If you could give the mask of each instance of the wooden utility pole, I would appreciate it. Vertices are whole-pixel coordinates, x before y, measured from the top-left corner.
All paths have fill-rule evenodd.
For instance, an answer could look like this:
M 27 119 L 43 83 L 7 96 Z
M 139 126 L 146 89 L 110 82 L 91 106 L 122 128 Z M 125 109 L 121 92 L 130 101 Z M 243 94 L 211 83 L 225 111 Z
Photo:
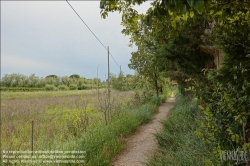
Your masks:
M 107 47 L 108 53 L 108 118 L 111 119 L 111 115 L 110 104 L 110 71 L 109 56 L 109 46 Z

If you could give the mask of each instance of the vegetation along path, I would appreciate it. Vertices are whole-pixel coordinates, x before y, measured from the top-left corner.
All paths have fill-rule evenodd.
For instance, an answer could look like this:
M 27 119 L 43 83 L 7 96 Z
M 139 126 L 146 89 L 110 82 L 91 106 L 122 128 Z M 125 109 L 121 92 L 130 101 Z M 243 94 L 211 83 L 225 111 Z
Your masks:
M 113 162 L 113 166 L 138 166 L 143 165 L 144 161 L 145 162 L 153 155 L 157 148 L 157 141 L 154 136 L 155 133 L 159 132 L 162 128 L 162 126 L 161 121 L 164 120 L 169 112 L 169 110 L 173 107 L 175 99 L 173 95 L 171 95 L 170 99 L 169 99 L 159 107 L 159 113 L 158 113 L 154 116 L 152 121 L 138 128 L 138 130 L 131 136 L 127 138 L 126 143 L 126 147 L 124 151 L 119 155 L 117 157 Z

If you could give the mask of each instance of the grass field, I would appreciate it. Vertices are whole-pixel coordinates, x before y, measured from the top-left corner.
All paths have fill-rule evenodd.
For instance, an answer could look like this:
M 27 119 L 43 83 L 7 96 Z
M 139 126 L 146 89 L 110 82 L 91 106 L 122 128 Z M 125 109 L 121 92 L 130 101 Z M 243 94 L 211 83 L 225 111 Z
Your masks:
M 16 99 L 36 98 L 42 98 L 55 97 L 72 96 L 80 96 L 88 94 L 97 94 L 97 90 L 96 89 L 92 89 L 90 90 L 77 90 L 59 91 L 44 91 L 26 92 L 20 92 L 2 91 L 1 94 L 1 100 Z M 106 91 L 105 89 L 99 89 L 99 92 L 102 93 Z M 112 91 L 114 91 L 113 89 Z
M 102 93 L 98 96 L 94 91 L 65 91 L 45 92 L 8 92 L 1 94 L 6 96 L 1 102 L 2 120 L 2 136 L 1 140 L 3 150 L 13 150 L 18 151 L 31 150 L 32 120 L 34 123 L 34 150 L 70 150 L 79 149 L 87 151 L 86 165 L 96 165 L 97 163 L 110 164 L 112 158 L 123 149 L 123 143 L 122 138 L 135 130 L 139 125 L 148 121 L 157 108 L 149 104 L 141 107 L 135 97 L 135 93 L 131 91 L 123 92 L 111 92 L 111 100 L 110 115 L 107 114 L 107 95 L 102 89 Z M 19 95 L 15 96 L 16 93 Z
M 93 124 L 98 124 L 95 122 L 103 122 L 102 114 L 98 107 L 97 94 L 94 94 L 93 91 L 79 92 L 75 91 L 75 92 L 66 91 L 62 92 L 34 92 L 19 92 L 19 95 L 26 95 L 27 99 L 21 98 L 15 99 L 3 100 L 1 101 L 2 119 L 2 147 L 5 149 L 26 150 L 30 150 L 31 128 L 32 120 L 35 124 L 34 137 L 35 135 L 36 148 L 48 148 L 43 144 L 48 144 L 52 141 L 53 143 L 53 138 L 65 141 L 70 134 L 76 136 L 84 130 L 94 122 Z M 132 92 L 115 92 L 111 93 L 113 98 L 116 97 L 116 102 L 119 103 L 123 102 L 124 103 L 128 101 L 132 94 Z M 10 97 L 17 92 L 8 92 Z M 43 98 L 42 96 L 47 96 Z

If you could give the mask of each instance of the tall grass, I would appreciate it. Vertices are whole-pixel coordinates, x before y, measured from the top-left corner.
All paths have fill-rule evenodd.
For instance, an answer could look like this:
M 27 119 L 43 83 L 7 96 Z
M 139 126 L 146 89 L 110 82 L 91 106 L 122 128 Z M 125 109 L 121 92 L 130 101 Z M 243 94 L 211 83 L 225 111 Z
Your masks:
M 159 146 L 159 150 L 155 156 L 146 164 L 149 166 L 190 166 L 213 165 L 207 159 L 214 160 L 212 153 L 207 149 L 205 145 L 195 134 L 195 132 L 198 127 L 197 121 L 195 121 L 197 109 L 197 103 L 189 101 L 179 94 L 176 95 L 176 101 L 175 105 L 167 119 L 163 123 L 164 128 L 162 132 L 158 133 L 155 135 L 157 139 Z
M 1 91 L 1 100 L 18 99 L 42 98 L 57 97 L 74 96 L 79 96 L 92 94 L 96 94 L 97 92 L 96 88 L 91 90 L 81 90 L 63 91 L 43 91 L 25 92 L 19 92 L 5 91 Z M 99 89 L 99 92 L 102 93 L 106 90 L 104 89 Z
M 149 121 L 151 119 L 153 112 L 149 104 L 140 107 L 131 111 L 126 112 L 121 118 L 117 118 L 107 125 L 103 125 L 97 126 L 88 130 L 78 141 L 75 148 L 77 148 L 81 150 L 86 151 L 86 157 L 85 159 L 86 165 L 91 165 L 95 166 L 102 165 L 111 165 L 111 159 L 117 155 L 124 147 L 124 142 L 123 140 L 126 136 L 135 131 L 138 126 Z
M 111 165 L 111 161 L 124 147 L 124 138 L 136 130 L 138 126 L 149 121 L 154 113 L 158 112 L 158 101 L 164 100 L 153 97 L 149 103 L 138 107 L 137 103 L 130 105 L 133 98 L 131 92 L 121 92 L 121 94 L 114 92 L 112 96 L 117 100 L 112 105 L 113 111 L 119 112 L 119 114 L 114 113 L 113 118 L 106 125 L 104 120 L 103 113 L 98 110 L 96 104 L 97 102 L 96 95 L 86 95 L 85 97 L 73 96 L 50 98 L 21 99 L 7 100 L 3 101 L 1 104 L 3 119 L 2 132 L 4 133 L 2 140 L 4 150 L 30 150 L 31 144 L 31 121 L 35 120 L 35 137 L 34 150 L 53 150 L 65 151 L 76 150 L 86 151 L 85 159 L 86 165 Z
M 158 106 L 152 103 L 153 100 L 162 101 L 159 99 L 155 99 L 155 97 L 152 97 L 150 102 L 139 107 L 134 109 L 123 112 L 121 116 L 115 118 L 107 125 L 100 124 L 100 125 L 92 127 L 78 139 L 74 141 L 70 140 L 71 143 L 68 143 L 68 145 L 72 145 L 66 148 L 67 150 L 71 149 L 75 149 L 79 150 L 86 151 L 85 161 L 85 165 L 96 166 L 100 166 L 111 165 L 112 160 L 124 147 L 124 139 L 136 130 L 138 126 L 148 122 L 151 120 L 153 114 L 157 112 Z

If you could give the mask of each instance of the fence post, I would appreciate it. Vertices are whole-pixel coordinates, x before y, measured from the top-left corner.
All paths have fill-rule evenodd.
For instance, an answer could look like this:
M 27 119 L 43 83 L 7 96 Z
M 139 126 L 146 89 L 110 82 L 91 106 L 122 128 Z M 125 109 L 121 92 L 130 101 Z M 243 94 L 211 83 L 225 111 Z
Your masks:
M 31 147 L 32 154 L 33 156 L 34 146 L 34 120 L 32 120 L 32 134 Z

